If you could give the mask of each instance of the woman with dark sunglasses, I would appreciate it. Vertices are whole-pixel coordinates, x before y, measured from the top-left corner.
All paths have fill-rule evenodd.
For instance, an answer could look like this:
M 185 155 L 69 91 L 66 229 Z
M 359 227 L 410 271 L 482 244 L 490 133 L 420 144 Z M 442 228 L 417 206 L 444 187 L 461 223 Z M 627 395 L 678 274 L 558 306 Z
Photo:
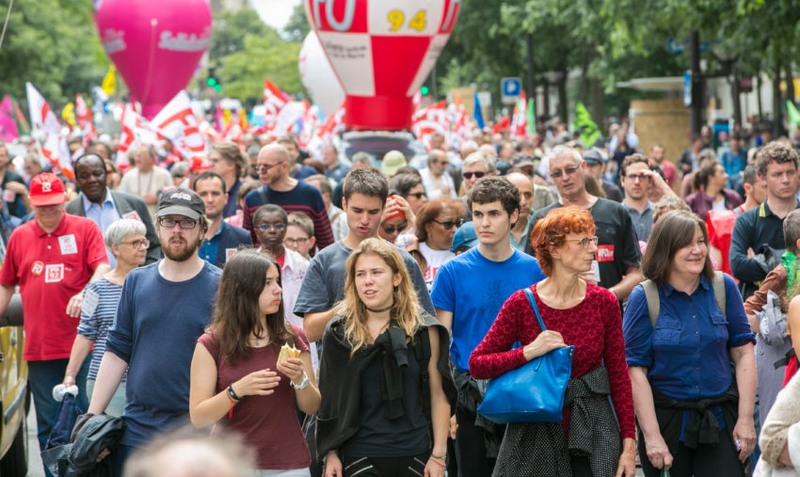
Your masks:
M 416 234 L 417 242 L 405 248 L 418 262 L 425 281 L 430 291 L 438 269 L 445 263 L 455 257 L 455 253 L 450 250 L 455 232 L 462 223 L 461 217 L 465 214 L 465 208 L 460 201 L 449 199 L 438 199 L 429 202 L 420 208 L 417 218 Z

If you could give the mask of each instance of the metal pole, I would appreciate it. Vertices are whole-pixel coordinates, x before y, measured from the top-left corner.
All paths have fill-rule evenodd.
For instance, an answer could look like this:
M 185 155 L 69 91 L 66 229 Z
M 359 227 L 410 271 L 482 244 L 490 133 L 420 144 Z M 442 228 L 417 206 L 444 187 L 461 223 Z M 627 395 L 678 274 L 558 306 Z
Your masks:
M 700 47 L 699 32 L 693 29 L 690 33 L 689 47 L 690 51 L 690 67 L 692 75 L 691 84 L 692 88 L 691 93 L 691 131 L 693 135 L 699 135 L 703 124 L 703 111 L 704 93 L 703 89 L 704 81 L 700 67 Z
M 526 47 L 527 45 L 526 57 L 528 73 L 527 84 L 527 91 L 528 101 L 535 100 L 536 96 L 535 68 L 533 56 L 533 34 L 529 31 L 526 35 Z

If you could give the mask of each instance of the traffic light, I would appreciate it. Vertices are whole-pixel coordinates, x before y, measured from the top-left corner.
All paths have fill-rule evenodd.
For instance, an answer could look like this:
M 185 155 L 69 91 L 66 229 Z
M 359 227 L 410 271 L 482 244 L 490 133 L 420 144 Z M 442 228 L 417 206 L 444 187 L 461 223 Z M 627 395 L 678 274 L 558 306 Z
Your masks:
M 221 92 L 222 87 L 220 82 L 216 75 L 214 66 L 213 67 L 208 68 L 208 75 L 206 83 L 208 87 L 213 88 L 217 92 Z
M 420 89 L 420 93 L 422 96 L 426 96 L 429 95 L 430 91 L 429 87 L 426 85 L 422 85 Z

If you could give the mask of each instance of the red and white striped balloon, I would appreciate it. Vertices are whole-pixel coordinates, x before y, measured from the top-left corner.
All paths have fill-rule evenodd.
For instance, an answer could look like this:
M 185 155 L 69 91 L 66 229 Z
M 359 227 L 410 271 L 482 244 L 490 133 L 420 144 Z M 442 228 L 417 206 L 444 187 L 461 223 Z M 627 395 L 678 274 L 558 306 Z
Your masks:
M 317 33 L 330 62 L 346 92 L 345 105 L 346 109 L 345 122 L 348 129 L 367 130 L 401 130 L 410 128 L 413 111 L 412 97 L 422 84 L 438 58 L 450 35 L 457 19 L 462 0 L 304 0 L 309 22 Z

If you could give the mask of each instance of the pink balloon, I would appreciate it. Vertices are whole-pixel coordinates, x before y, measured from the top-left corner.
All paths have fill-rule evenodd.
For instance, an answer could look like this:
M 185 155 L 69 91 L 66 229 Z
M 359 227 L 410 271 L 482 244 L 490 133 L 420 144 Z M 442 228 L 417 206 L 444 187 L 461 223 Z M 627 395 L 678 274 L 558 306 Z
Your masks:
M 142 106 L 142 115 L 151 120 L 179 91 L 188 85 L 202 56 L 210 43 L 212 18 L 208 0 L 102 0 L 96 12 L 96 21 L 101 40 L 107 53 L 115 64 L 134 97 Z
M 344 122 L 349 129 L 399 130 L 410 129 L 413 110 L 412 97 L 418 91 L 445 45 L 457 20 L 462 0 L 303 0 L 311 26 L 316 31 L 334 70 L 346 92 Z

